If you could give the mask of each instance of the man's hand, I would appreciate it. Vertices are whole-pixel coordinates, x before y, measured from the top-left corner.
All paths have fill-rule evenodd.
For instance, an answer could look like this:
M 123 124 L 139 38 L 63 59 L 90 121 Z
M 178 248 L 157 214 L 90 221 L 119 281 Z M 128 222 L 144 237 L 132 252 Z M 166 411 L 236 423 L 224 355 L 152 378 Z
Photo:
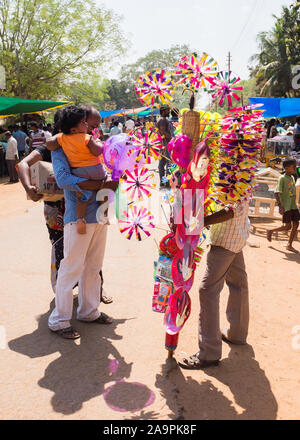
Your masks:
M 35 202 L 39 201 L 43 196 L 43 195 L 37 193 L 38 190 L 37 189 L 35 186 L 29 186 L 26 190 L 27 193 L 31 200 Z
M 280 215 L 284 215 L 285 211 L 283 207 L 283 206 L 280 205 L 279 207 L 279 211 Z
M 108 181 L 103 184 L 103 189 L 109 189 L 113 191 L 116 191 L 119 185 L 119 181 Z

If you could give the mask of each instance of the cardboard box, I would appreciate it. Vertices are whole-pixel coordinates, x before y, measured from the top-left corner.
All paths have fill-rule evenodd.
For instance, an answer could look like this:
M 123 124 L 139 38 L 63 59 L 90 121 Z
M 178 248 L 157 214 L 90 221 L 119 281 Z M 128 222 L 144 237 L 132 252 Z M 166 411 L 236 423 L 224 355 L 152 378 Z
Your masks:
M 38 193 L 43 195 L 43 201 L 55 201 L 59 200 L 63 198 L 64 194 L 63 190 L 59 188 L 56 182 L 53 170 L 53 167 L 51 163 L 43 161 L 39 161 L 30 167 L 31 184 L 37 187 Z

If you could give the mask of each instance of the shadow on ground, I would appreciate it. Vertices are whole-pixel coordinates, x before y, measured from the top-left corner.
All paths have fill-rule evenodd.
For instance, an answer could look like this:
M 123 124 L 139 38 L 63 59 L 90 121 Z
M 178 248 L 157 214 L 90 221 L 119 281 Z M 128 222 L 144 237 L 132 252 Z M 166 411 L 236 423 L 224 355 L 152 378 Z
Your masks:
M 80 342 L 69 340 L 65 340 L 50 332 L 47 326 L 50 311 L 38 318 L 38 328 L 31 334 L 25 335 L 8 343 L 10 349 L 31 358 L 37 358 L 59 352 L 61 356 L 49 364 L 45 371 L 43 376 L 38 382 L 39 386 L 50 390 L 54 393 L 50 402 L 55 412 L 67 415 L 72 414 L 80 410 L 84 403 L 95 397 L 103 395 L 107 405 L 115 412 L 118 419 L 118 412 L 136 412 L 151 404 L 155 398 L 153 392 L 143 384 L 131 383 L 124 380 L 130 376 L 132 364 L 128 364 L 115 348 L 112 341 L 122 339 L 116 332 L 118 326 L 124 324 L 128 319 L 117 319 L 109 326 L 76 322 L 76 328 L 81 334 Z M 50 306 L 51 311 L 54 305 L 54 299 Z M 99 408 L 99 418 L 101 418 L 100 407 Z M 110 386 L 105 387 L 109 382 Z
M 201 420 L 276 420 L 278 406 L 265 373 L 255 359 L 254 351 L 250 345 L 231 348 L 228 358 L 224 359 L 218 367 L 211 367 L 201 371 L 191 371 L 192 376 L 183 376 L 183 371 L 187 372 L 189 370 L 181 370 L 174 359 L 168 359 L 161 372 L 156 378 L 156 385 L 165 399 L 170 411 L 169 417 L 172 419 Z M 209 376 L 226 385 L 233 395 L 234 402 L 217 389 L 209 378 Z M 238 412 L 232 403 L 236 403 L 239 407 Z M 208 377 L 203 381 L 203 373 Z M 169 386 L 171 381 L 173 387 Z

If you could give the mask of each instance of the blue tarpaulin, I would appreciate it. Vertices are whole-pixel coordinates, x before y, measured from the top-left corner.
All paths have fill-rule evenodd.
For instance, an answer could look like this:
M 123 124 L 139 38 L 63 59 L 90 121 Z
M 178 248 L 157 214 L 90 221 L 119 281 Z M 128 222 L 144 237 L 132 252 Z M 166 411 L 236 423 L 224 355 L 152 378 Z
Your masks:
M 256 104 L 263 104 L 263 107 L 259 108 L 261 110 L 266 110 L 263 114 L 264 118 L 272 118 L 276 117 L 277 118 L 290 117 L 300 115 L 300 98 L 262 98 L 254 97 L 249 99 L 251 105 Z
M 112 116 L 116 115 L 121 116 L 125 115 L 127 116 L 132 115 L 130 116 L 135 115 L 146 116 L 152 114 L 159 114 L 159 109 L 152 109 L 149 107 L 140 107 L 142 108 L 132 109 L 121 109 L 110 111 L 99 111 L 101 118 L 109 117 Z

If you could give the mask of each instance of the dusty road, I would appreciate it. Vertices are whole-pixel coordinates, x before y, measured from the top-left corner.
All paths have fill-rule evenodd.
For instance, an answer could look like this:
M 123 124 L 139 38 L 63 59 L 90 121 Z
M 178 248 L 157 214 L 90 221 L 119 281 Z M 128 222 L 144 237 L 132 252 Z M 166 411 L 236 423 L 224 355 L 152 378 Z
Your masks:
M 126 419 L 167 420 L 181 418 L 193 420 L 212 419 L 300 419 L 300 413 L 300 314 L 300 256 L 289 254 L 284 249 L 285 236 L 280 236 L 270 245 L 265 238 L 266 223 L 255 223 L 249 246 L 244 251 L 249 274 L 251 322 L 247 346 L 230 346 L 223 344 L 223 359 L 220 366 L 201 371 L 179 370 L 175 361 L 166 362 L 167 353 L 164 348 L 163 315 L 151 311 L 153 261 L 157 256 L 155 239 L 164 233 L 158 229 L 150 239 L 142 242 L 128 241 L 119 232 L 117 226 L 110 227 L 104 270 L 106 290 L 114 297 L 114 304 L 100 306 L 116 320 L 112 326 L 102 326 L 73 322 L 82 335 L 80 342 L 63 340 L 48 331 L 47 322 L 54 298 L 49 282 L 50 246 L 42 212 L 42 203 L 35 204 L 27 200 L 20 184 L 11 185 L 2 183 L 0 187 L 0 284 L 1 296 L 0 319 L 0 387 L 0 419 L 90 419 L 107 420 Z M 203 260 L 198 270 L 197 279 L 191 292 L 192 304 L 192 315 L 181 333 L 176 358 L 195 353 L 197 349 L 198 296 L 197 289 L 205 264 Z M 221 299 L 221 326 L 226 326 L 225 312 L 228 289 L 224 289 Z M 300 251 L 300 243 L 296 242 L 295 247 Z

